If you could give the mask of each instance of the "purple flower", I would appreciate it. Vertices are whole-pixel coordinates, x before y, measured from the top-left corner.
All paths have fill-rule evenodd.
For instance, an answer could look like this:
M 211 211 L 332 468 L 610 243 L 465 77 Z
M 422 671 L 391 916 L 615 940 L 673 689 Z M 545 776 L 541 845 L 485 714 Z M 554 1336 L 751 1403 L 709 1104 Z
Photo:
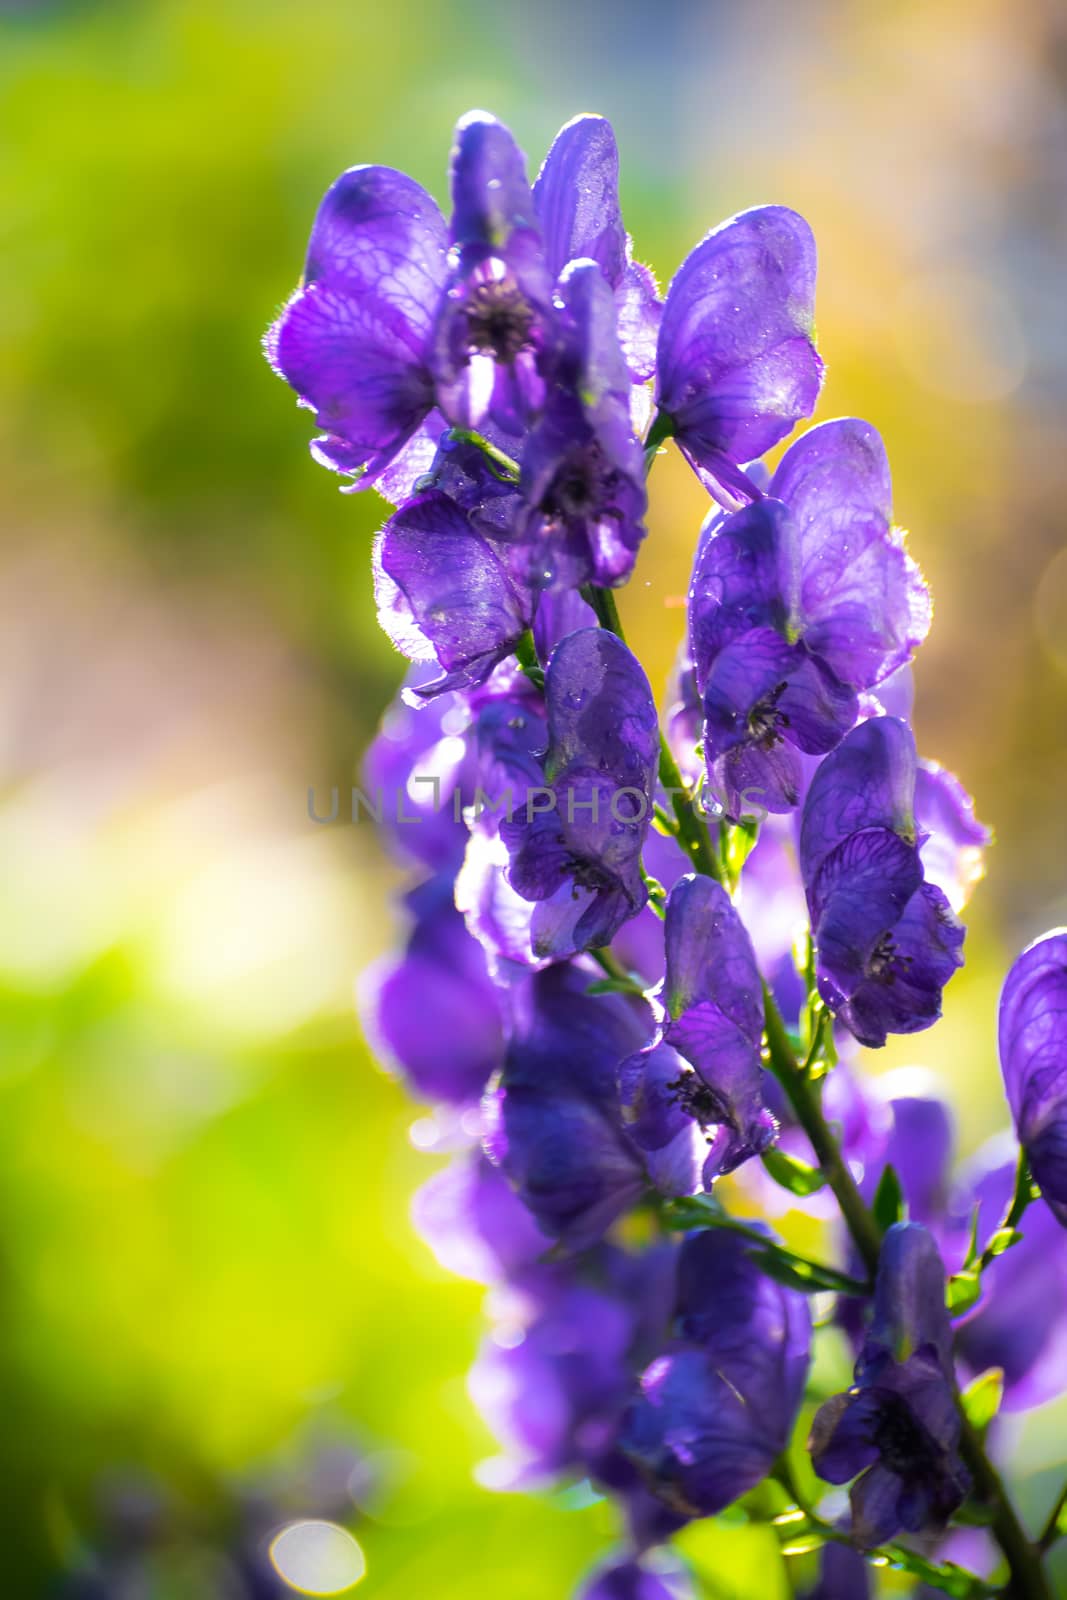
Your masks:
M 809 1445 L 816 1473 L 834 1485 L 851 1481 L 852 1535 L 862 1549 L 882 1544 L 902 1530 L 913 1533 L 941 1529 L 967 1495 L 971 1482 L 958 1454 L 961 1428 L 951 1354 L 952 1332 L 945 1306 L 945 1272 L 933 1238 L 921 1224 L 895 1224 L 886 1234 L 880 1254 L 872 1323 L 856 1366 L 854 1388 L 826 1402 L 815 1416 Z
M 460 1156 L 424 1184 L 415 1194 L 411 1212 L 414 1226 L 443 1266 L 460 1276 L 491 1284 L 508 1277 L 533 1263 L 549 1249 L 550 1243 L 503 1175 L 480 1151 Z
M 991 830 L 976 818 L 973 800 L 953 773 L 933 761 L 920 760 L 917 767 L 915 794 L 915 817 L 920 833 L 926 836 L 919 846 L 926 880 L 941 889 L 957 914 L 964 908 L 974 887 L 984 875 L 984 852 L 992 837 Z
M 475 770 L 466 735 L 471 713 L 466 702 L 454 693 L 425 702 L 419 691 L 429 675 L 425 666 L 419 664 L 409 672 L 405 689 L 385 711 L 379 731 L 366 753 L 362 772 L 364 798 L 399 853 L 434 872 L 458 870 L 468 836 L 460 815 Z
M 658 342 L 658 405 L 670 417 L 678 443 L 712 494 L 729 506 L 746 502 L 756 494 L 738 466 L 761 456 L 813 410 L 822 380 L 822 365 L 814 346 L 815 245 L 808 225 L 795 213 L 779 206 L 746 211 L 721 225 L 696 246 L 678 270 L 667 292 Z
M 492 1487 L 529 1487 L 565 1472 L 590 1474 L 600 1482 L 604 1474 L 614 1484 L 628 1465 L 617 1454 L 619 1423 L 634 1387 L 636 1372 L 660 1342 L 671 1297 L 676 1254 L 672 1246 L 661 1246 L 634 1256 L 605 1245 L 579 1260 L 535 1268 L 494 1300 L 499 1326 L 483 1347 L 468 1380 L 473 1400 L 507 1452 L 503 1461 L 489 1463 Z
M 398 960 L 386 960 L 363 977 L 361 996 L 365 1026 L 382 1058 L 394 1060 L 420 1096 L 462 1105 L 476 1102 L 503 1059 L 504 1037 L 498 992 L 489 977 L 480 945 L 469 935 L 453 903 L 451 878 L 444 874 L 419 886 L 406 897 L 406 906 L 415 922 L 404 953 Z
M 906 1070 L 901 1074 L 891 1074 L 878 1085 L 889 1096 L 890 1126 L 878 1158 L 870 1162 L 860 1187 L 865 1199 L 873 1201 L 884 1166 L 891 1165 L 899 1178 L 910 1220 L 935 1228 L 943 1221 L 947 1209 L 955 1132 L 952 1114 L 946 1103 L 936 1094 L 934 1083 Z
M 558 964 L 531 976 L 514 995 L 515 1015 L 502 1071 L 487 1093 L 484 1104 L 486 1153 L 502 1169 L 545 1233 L 574 1252 L 590 1246 L 638 1197 L 647 1185 L 641 1155 L 622 1127 L 616 1088 L 616 1068 L 648 1035 L 648 1009 L 642 1004 L 614 994 L 589 995 L 593 974 L 574 964 Z
M 1067 928 L 1050 932 L 1025 949 L 1010 969 L 1001 997 L 999 1020 L 1000 1059 L 1007 1095 L 1019 1140 L 1027 1152 L 1033 1174 L 1047 1203 L 1060 1222 L 1067 1226 Z
M 575 587 L 588 582 L 611 587 L 628 578 L 645 531 L 643 520 L 647 504 L 642 451 L 630 424 L 630 378 L 617 337 L 615 300 L 596 263 L 578 260 L 565 269 L 558 288 L 559 324 L 558 340 L 545 366 L 549 381 L 543 411 L 532 429 L 523 453 L 521 491 L 530 508 L 521 535 L 531 585 Z
M 540 229 L 527 177 L 524 158 L 508 128 L 486 113 L 474 110 L 458 123 L 451 158 L 451 183 L 453 202 L 451 269 L 433 339 L 433 361 L 439 406 L 452 423 L 477 428 L 488 418 L 508 433 L 518 433 L 542 404 L 545 389 L 539 370 L 539 354 L 552 332 L 552 281 L 542 251 Z
M 546 671 L 545 693 L 548 739 L 539 804 L 527 790 L 515 795 L 510 818 L 499 826 L 510 857 L 508 879 L 514 892 L 537 905 L 531 921 L 533 955 L 558 957 L 608 943 L 620 926 L 644 907 L 648 896 L 641 874 L 641 850 L 649 828 L 658 745 L 658 725 L 653 697 L 643 670 L 624 644 L 607 630 L 592 628 L 569 634 L 554 650 Z
M 594 1572 L 578 1592 L 576 1600 L 695 1600 L 695 1591 L 686 1570 L 678 1563 L 650 1558 L 640 1562 L 630 1557 L 606 1562 Z
M 511 653 L 534 616 L 535 598 L 518 567 L 509 537 L 521 503 L 514 489 L 495 478 L 482 453 L 473 446 L 464 445 L 440 451 L 426 486 L 388 521 L 375 543 L 374 568 L 379 621 L 395 646 L 413 660 L 436 660 L 445 674 L 419 690 L 427 696 L 481 682 Z
M 649 269 L 632 260 L 631 241 L 622 224 L 618 192 L 619 153 L 611 124 L 600 116 L 580 115 L 566 124 L 555 138 L 533 188 L 533 200 L 542 229 L 544 253 L 550 273 L 557 279 L 569 263 L 583 258 L 595 261 L 614 296 L 620 340 L 633 378 L 643 382 L 653 374 L 661 308 L 657 295 L 655 281 Z
M 707 525 L 698 548 L 690 593 L 689 629 L 698 689 L 702 697 L 708 777 L 734 817 L 759 806 L 774 813 L 794 808 L 801 793 L 800 753 L 820 756 L 833 748 L 856 720 L 860 696 L 895 672 L 927 634 L 930 612 L 928 591 L 891 521 L 891 488 L 885 451 L 875 429 L 853 418 L 815 427 L 789 449 L 770 483 L 770 498 Z
M 651 1488 L 680 1513 L 692 1516 L 714 1515 L 764 1479 L 787 1444 L 800 1405 L 809 1362 L 811 1326 L 806 1297 L 769 1279 L 753 1262 L 744 1241 L 734 1234 L 711 1229 L 688 1235 L 680 1252 L 673 1341 L 643 1372 L 640 1397 L 632 1404 L 622 1428 L 621 1445 L 640 1468 Z
M 761 985 L 750 939 L 725 890 L 710 879 L 689 875 L 676 882 L 668 899 L 665 928 L 666 972 L 663 998 L 667 1017 L 650 1045 L 622 1065 L 619 1076 L 624 1118 L 633 1140 L 644 1150 L 652 1181 L 667 1193 L 686 1194 L 728 1172 L 773 1143 L 777 1124 L 763 1102 L 763 1072 L 760 1055 L 763 1020 Z M 695 1136 L 699 1129 L 707 1148 Z
M 1004 1372 L 1004 1410 L 1026 1410 L 1059 1395 L 1067 1386 L 1067 1237 L 1046 1204 L 1031 1203 L 1020 1223 L 1021 1240 L 992 1261 L 982 1274 L 982 1297 L 975 1309 L 956 1325 L 956 1347 L 960 1360 L 975 1374 L 996 1366 Z M 1000 1224 L 1013 1194 L 1017 1159 L 1008 1134 L 995 1138 L 963 1173 L 953 1207 L 952 1236 L 961 1264 L 974 1210 L 978 1206 L 977 1238 L 981 1246 Z
M 819 994 L 863 1045 L 883 1046 L 888 1032 L 909 1033 L 929 1026 L 940 1016 L 942 988 L 962 961 L 963 930 L 942 891 L 925 881 L 913 811 L 916 761 L 914 739 L 906 725 L 894 718 L 878 717 L 858 725 L 818 767 L 805 800 L 800 837 L 800 858 L 817 952 Z
M 266 352 L 273 369 L 293 387 L 326 433 L 311 446 L 317 459 L 334 470 L 359 475 L 361 487 L 376 480 L 414 436 L 434 406 L 434 381 L 429 362 L 429 347 L 447 274 L 448 230 L 434 200 L 408 176 L 385 167 L 364 165 L 345 172 L 326 193 L 312 231 L 302 282 L 267 335 Z

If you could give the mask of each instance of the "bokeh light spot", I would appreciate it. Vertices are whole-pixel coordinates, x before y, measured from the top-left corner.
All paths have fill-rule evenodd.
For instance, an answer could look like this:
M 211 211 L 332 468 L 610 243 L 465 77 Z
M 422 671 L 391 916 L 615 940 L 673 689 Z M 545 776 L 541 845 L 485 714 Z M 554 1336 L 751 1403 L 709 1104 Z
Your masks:
M 366 1574 L 366 1563 L 360 1544 L 344 1529 L 329 1521 L 309 1519 L 292 1523 L 281 1530 L 272 1541 L 269 1552 L 272 1564 L 283 1581 L 297 1593 L 322 1596 L 339 1594 L 353 1588 Z

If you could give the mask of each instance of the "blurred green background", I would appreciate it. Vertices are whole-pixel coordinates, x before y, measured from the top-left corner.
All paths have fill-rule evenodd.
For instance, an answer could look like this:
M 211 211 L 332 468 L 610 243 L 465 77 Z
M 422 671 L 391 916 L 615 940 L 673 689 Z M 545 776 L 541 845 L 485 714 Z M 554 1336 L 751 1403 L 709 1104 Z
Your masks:
M 367 554 L 383 508 L 373 495 L 346 498 L 307 455 L 308 421 L 259 356 L 260 334 L 295 282 L 317 199 L 343 166 L 370 159 L 409 169 L 442 200 L 450 129 L 462 110 L 484 104 L 512 124 L 535 169 L 555 129 L 579 109 L 608 113 L 620 137 L 626 222 L 663 283 L 696 237 L 737 208 L 778 200 L 806 213 L 821 245 L 819 334 L 830 372 L 820 415 L 859 412 L 882 429 L 894 464 L 897 510 L 936 592 L 935 630 L 917 668 L 920 746 L 959 772 L 999 837 L 971 912 L 970 967 L 949 989 L 944 1023 L 874 1065 L 923 1062 L 950 1073 L 964 1150 L 1004 1121 L 991 1030 L 998 982 L 1015 948 L 1067 914 L 1067 313 L 1067 17 L 1055 0 L 770 3 L 418 0 L 162 0 L 66 5 L 0 0 L 0 661 L 0 1559 L 3 1594 L 36 1596 L 98 1540 L 115 1482 L 149 1482 L 210 1543 L 240 1494 L 311 1440 L 344 1437 L 371 1457 L 380 1483 L 361 1514 L 369 1597 L 564 1596 L 612 1528 L 603 1507 L 489 1494 L 470 1475 L 491 1445 L 462 1388 L 479 1333 L 481 1292 L 440 1272 L 407 1224 L 409 1194 L 434 1165 L 410 1144 L 411 1103 L 371 1062 L 354 1017 L 353 976 L 388 945 L 391 875 L 368 830 L 307 822 L 307 786 L 345 785 L 402 668 L 375 626 Z M 667 674 L 703 495 L 676 458 L 657 465 L 650 537 L 622 610 L 654 682 Z M 708 1562 L 708 1595 L 775 1594 L 758 1541 L 733 1528 Z M 1016 1453 L 1023 1494 L 1043 1503 L 1061 1449 L 1063 1411 L 1026 1423 Z M 174 1557 L 150 1598 L 215 1594 L 188 1553 Z

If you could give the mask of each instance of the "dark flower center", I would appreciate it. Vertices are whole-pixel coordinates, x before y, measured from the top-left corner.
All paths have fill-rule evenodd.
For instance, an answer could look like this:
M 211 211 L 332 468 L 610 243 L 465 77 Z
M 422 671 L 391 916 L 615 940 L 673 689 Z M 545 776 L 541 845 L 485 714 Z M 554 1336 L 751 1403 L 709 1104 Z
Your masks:
M 478 283 L 468 297 L 466 309 L 469 345 L 472 351 L 491 353 L 499 361 L 509 363 L 527 346 L 534 319 L 533 309 L 517 286 L 506 281 Z
M 897 950 L 891 933 L 886 932 L 879 938 L 866 964 L 866 974 L 870 980 L 890 986 L 898 974 L 905 971 L 911 963 L 911 958 L 901 955 Z
M 778 710 L 778 702 L 788 686 L 786 681 L 782 681 L 751 708 L 747 720 L 748 732 L 753 741 L 767 751 L 781 740 L 781 729 L 789 725 L 789 717 Z
M 941 1453 L 925 1427 L 916 1419 L 907 1404 L 897 1394 L 884 1394 L 881 1412 L 874 1432 L 873 1441 L 885 1466 L 903 1478 L 914 1477 L 925 1479 L 934 1476 L 939 1468 Z
M 599 446 L 594 440 L 568 455 L 555 474 L 541 504 L 541 509 L 547 516 L 565 520 L 582 518 L 595 514 L 611 501 L 618 475 L 607 463 Z
M 671 1091 L 676 1102 L 698 1125 L 710 1144 L 713 1138 L 707 1129 L 730 1121 L 719 1097 L 692 1068 L 685 1067 L 678 1077 L 668 1083 L 666 1087 Z

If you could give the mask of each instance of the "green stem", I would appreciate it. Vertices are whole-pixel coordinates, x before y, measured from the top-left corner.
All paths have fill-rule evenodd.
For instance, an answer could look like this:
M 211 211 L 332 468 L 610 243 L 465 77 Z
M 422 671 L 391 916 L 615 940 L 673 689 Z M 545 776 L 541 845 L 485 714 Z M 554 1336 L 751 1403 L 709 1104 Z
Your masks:
M 486 438 L 476 431 L 460 427 L 453 427 L 448 432 L 453 441 L 470 443 L 481 451 L 491 465 L 501 470 L 497 475 L 503 474 L 503 481 L 518 483 L 521 469 L 518 462 L 494 445 Z
M 997 1594 L 996 1590 L 979 1577 L 959 1567 L 930 1561 L 914 1551 L 892 1543 L 863 1553 L 869 1559 L 886 1562 L 911 1574 L 961 1600 L 984 1600 Z M 782 1457 L 772 1474 L 802 1515 L 810 1529 L 824 1540 L 856 1549 L 850 1534 L 823 1519 L 800 1490 L 787 1458 Z M 787 1519 L 781 1519 L 780 1525 L 788 1526 Z M 789 1537 L 796 1538 L 798 1533 L 792 1533 Z M 803 1530 L 797 1530 L 803 1538 Z
M 622 964 L 608 946 L 592 949 L 591 954 L 601 968 L 619 989 L 641 996 L 645 993 L 644 987 Z
M 1042 1562 L 1041 1551 L 1030 1540 L 1015 1511 L 1003 1482 L 986 1453 L 981 1437 L 968 1418 L 962 1405 L 957 1404 L 962 1425 L 960 1452 L 972 1475 L 977 1496 L 990 1505 L 993 1513 L 991 1527 L 1009 1564 L 1011 1580 L 1007 1593 L 1017 1600 L 1054 1600 Z
M 527 629 L 516 643 L 515 656 L 521 669 L 537 690 L 543 690 L 545 679 L 544 671 L 539 663 L 531 629 Z
M 786 1028 L 769 987 L 764 983 L 764 1015 L 770 1068 L 782 1086 L 838 1202 L 846 1226 L 872 1279 L 877 1269 L 882 1233 L 857 1187 L 823 1112 L 818 1085 L 797 1061 Z M 988 1458 L 981 1439 L 968 1418 L 956 1393 L 961 1423 L 961 1453 L 972 1474 L 977 1493 L 992 1509 L 991 1525 L 1010 1567 L 1012 1600 L 1053 1600 L 1038 1547 L 1030 1542 L 996 1470 Z M 695 869 L 723 883 L 723 870 L 704 820 L 698 813 L 661 730 L 660 781 L 671 794 L 679 837 Z M 590 585 L 581 590 L 602 625 L 623 640 L 624 636 L 613 592 Z M 673 431 L 671 422 L 660 412 L 654 419 L 645 445 L 646 473 L 663 441 Z
M 876 1270 L 880 1245 L 880 1231 L 855 1184 L 823 1115 L 817 1086 L 800 1072 L 774 998 L 765 984 L 765 1019 L 770 1063 L 814 1149 L 819 1162 L 836 1197 L 849 1232 L 872 1276 Z M 997 1471 L 986 1454 L 982 1441 L 962 1407 L 958 1405 L 961 1422 L 961 1454 L 970 1470 L 978 1496 L 992 1507 L 992 1527 L 1010 1566 L 1012 1578 L 1011 1593 L 1019 1600 L 1053 1600 L 1039 1555 L 1021 1525 Z
M 975 1269 L 980 1275 L 1003 1250 L 997 1248 L 997 1236 L 1007 1232 L 1014 1232 L 1027 1208 L 1034 1197 L 1033 1181 L 1026 1152 L 1021 1148 L 1017 1164 L 1015 1185 L 1011 1202 L 1001 1222 L 975 1264 Z
M 663 443 L 674 434 L 674 421 L 662 411 L 657 411 L 651 423 L 644 447 L 644 470 L 647 477 Z
M 877 1267 L 881 1241 L 881 1233 L 859 1191 L 822 1112 L 820 1093 L 816 1083 L 802 1071 L 796 1059 L 777 1005 L 768 985 L 764 984 L 764 1014 L 770 1067 L 785 1092 L 801 1126 L 809 1138 L 821 1169 L 837 1200 L 849 1231 L 872 1278 Z
M 700 813 L 691 791 L 685 784 L 665 735 L 660 733 L 659 778 L 664 789 L 670 796 L 677 828 L 676 836 L 697 870 L 723 884 L 724 874 L 718 854 L 712 842 L 706 821 Z
M 722 883 L 724 879 L 723 870 L 717 853 L 712 843 L 705 819 L 700 815 L 691 791 L 685 784 L 665 735 L 660 731 L 659 781 L 670 796 L 676 826 L 676 836 L 697 871 Z M 587 584 L 580 592 L 597 614 L 599 624 L 625 642 L 625 637 L 613 591 Z
M 672 1231 L 690 1231 L 696 1228 L 712 1227 L 744 1237 L 789 1265 L 798 1268 L 805 1277 L 822 1289 L 854 1296 L 864 1296 L 870 1291 L 868 1284 L 783 1246 L 778 1245 L 758 1228 L 739 1220 L 720 1210 L 701 1204 L 701 1197 L 683 1198 L 668 1203 L 662 1210 L 665 1226 Z
M 1048 1551 L 1062 1535 L 1065 1530 L 1060 1527 L 1061 1518 L 1067 1506 L 1067 1483 L 1065 1483 L 1049 1515 L 1038 1541 L 1038 1547 L 1044 1552 Z

